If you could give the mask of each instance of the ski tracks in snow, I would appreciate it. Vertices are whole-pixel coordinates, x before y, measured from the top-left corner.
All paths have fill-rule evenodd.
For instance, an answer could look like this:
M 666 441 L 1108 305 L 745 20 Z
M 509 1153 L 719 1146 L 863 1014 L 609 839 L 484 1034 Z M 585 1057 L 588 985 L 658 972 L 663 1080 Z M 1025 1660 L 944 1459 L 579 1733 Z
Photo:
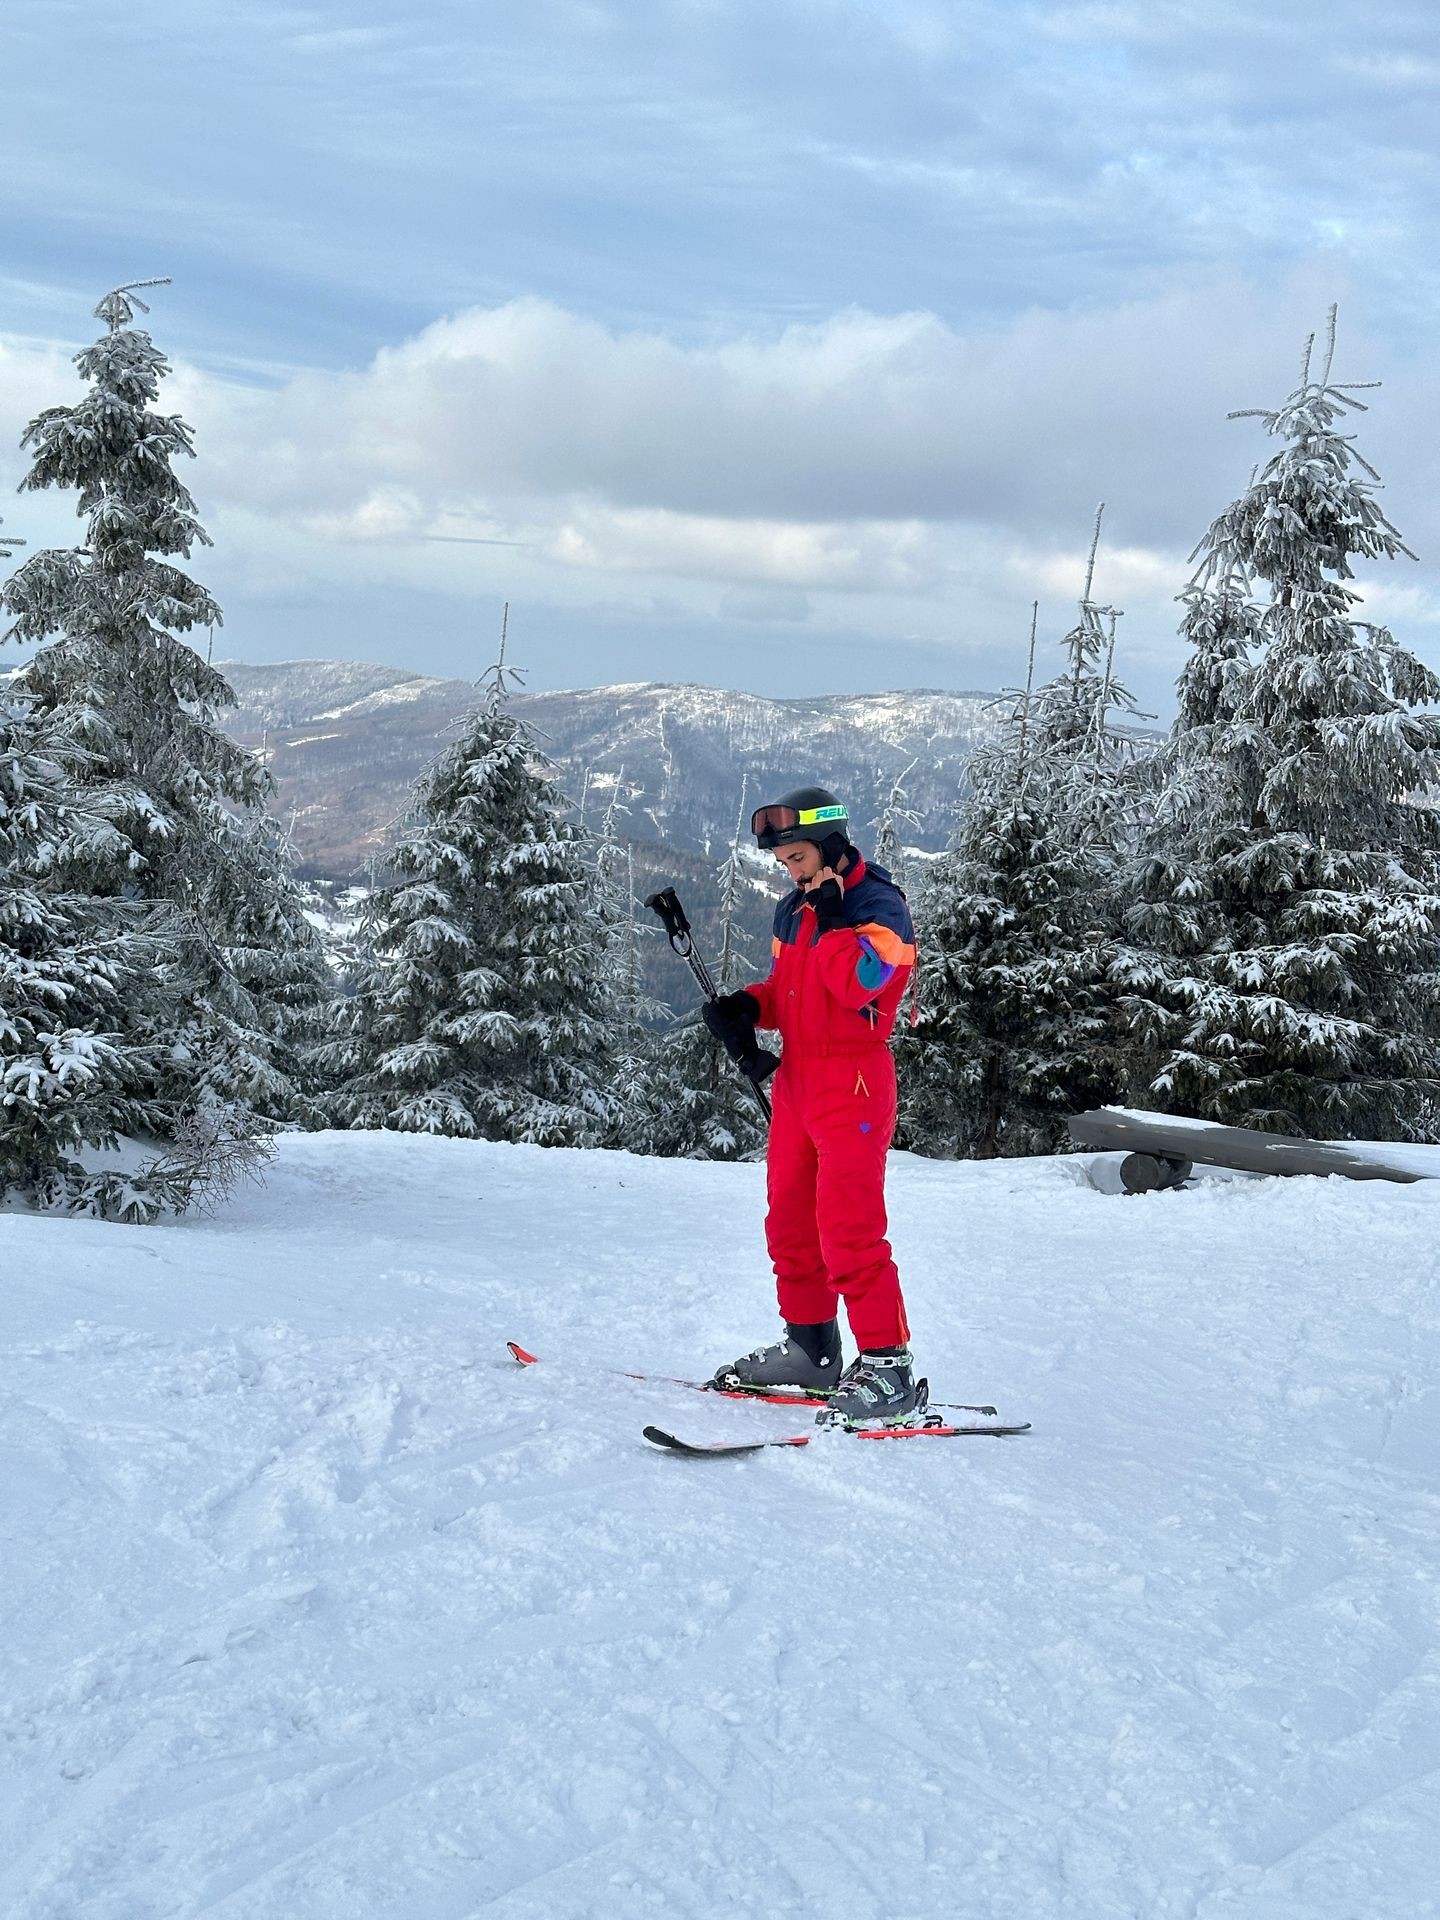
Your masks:
M 922 1357 L 938 1398 L 989 1395 L 1036 1426 L 1019 1441 L 885 1449 L 825 1436 L 808 1450 L 705 1463 L 659 1457 L 637 1437 L 649 1418 L 704 1438 L 789 1430 L 797 1415 L 619 1379 L 585 1379 L 585 1356 L 679 1372 L 743 1344 L 771 1311 L 759 1245 L 759 1170 L 325 1135 L 286 1143 L 271 1185 L 222 1222 L 153 1234 L 14 1220 L 36 1282 L 25 1335 L 5 1355 L 7 1643 L 0 1729 L 0 1910 L 18 1920 L 536 1920 L 809 1916 L 908 1920 L 1419 1920 L 1436 1911 L 1426 1859 L 1437 1810 L 1436 1335 L 1431 1191 L 1263 1181 L 1125 1201 L 1084 1189 L 1066 1164 L 896 1165 L 891 1206 Z M 503 1355 L 510 1334 L 553 1357 L 524 1372 Z M 101 1318 L 88 1270 L 97 1247 L 114 1264 Z

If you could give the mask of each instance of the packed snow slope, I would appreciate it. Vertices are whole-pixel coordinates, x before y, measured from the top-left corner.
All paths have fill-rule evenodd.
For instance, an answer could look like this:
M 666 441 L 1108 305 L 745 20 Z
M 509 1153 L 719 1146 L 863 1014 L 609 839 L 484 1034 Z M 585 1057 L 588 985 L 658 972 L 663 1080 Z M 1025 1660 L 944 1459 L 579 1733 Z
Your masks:
M 146 1229 L 0 1216 L 5 1308 L 0 1913 L 17 1920 L 571 1920 L 571 1916 L 807 1916 L 859 1920 L 1408 1920 L 1436 1914 L 1440 1814 L 1439 1181 L 1410 1186 L 1254 1179 L 1126 1200 L 1086 1185 L 1084 1160 L 892 1165 L 892 1222 L 922 1361 L 937 1398 L 986 1399 L 1035 1425 L 1025 1438 L 865 1444 L 845 1437 L 718 1462 L 663 1456 L 639 1438 L 650 1420 L 698 1437 L 787 1432 L 806 1416 L 601 1374 L 601 1360 L 689 1375 L 733 1355 L 773 1326 L 760 1169 L 370 1135 L 289 1138 L 267 1180 L 215 1217 Z M 528 1372 L 509 1362 L 507 1336 L 545 1356 Z

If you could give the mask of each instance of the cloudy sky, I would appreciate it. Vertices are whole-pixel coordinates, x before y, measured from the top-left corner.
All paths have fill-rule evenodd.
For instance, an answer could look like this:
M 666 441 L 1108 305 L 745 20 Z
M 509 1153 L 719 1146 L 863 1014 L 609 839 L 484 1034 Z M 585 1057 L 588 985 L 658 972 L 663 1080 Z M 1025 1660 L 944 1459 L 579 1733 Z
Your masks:
M 1365 7 L 1273 0 L 1047 5 L 1001 0 L 555 0 L 261 5 L 252 0 L 8 0 L 0 14 L 0 515 L 33 544 L 72 538 L 70 502 L 13 492 L 26 467 L 18 436 L 36 409 L 70 398 L 95 299 L 118 281 L 162 273 L 149 324 L 176 364 L 166 397 L 197 429 L 199 458 L 189 477 L 216 545 L 196 566 L 227 608 L 218 654 L 245 659 L 362 658 L 475 677 L 492 657 L 503 601 L 532 687 L 682 678 L 776 694 L 915 686 L 992 689 L 1022 676 L 1031 600 L 1050 642 L 1070 624 L 1096 501 L 1108 502 L 1096 592 L 1121 606 L 1124 677 L 1162 714 L 1181 658 L 1173 601 L 1195 541 L 1267 452 L 1260 424 L 1226 412 L 1277 402 L 1296 381 L 1304 335 L 1340 302 L 1339 375 L 1385 382 L 1358 423 L 1359 445 L 1387 479 L 1386 507 L 1419 555 L 1365 580 L 1368 609 L 1440 668 L 1440 26 L 1428 1 Z

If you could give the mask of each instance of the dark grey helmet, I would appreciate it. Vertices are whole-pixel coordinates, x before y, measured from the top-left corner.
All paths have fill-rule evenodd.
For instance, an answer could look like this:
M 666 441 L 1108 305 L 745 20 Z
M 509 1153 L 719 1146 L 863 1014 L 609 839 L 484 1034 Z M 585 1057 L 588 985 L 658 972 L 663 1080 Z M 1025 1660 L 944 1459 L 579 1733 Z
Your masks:
M 752 829 L 762 850 L 771 851 L 783 845 L 802 840 L 812 841 L 830 856 L 830 846 L 837 838 L 843 846 L 848 840 L 848 816 L 845 806 L 830 792 L 816 785 L 794 789 L 776 801 L 757 809 L 752 817 Z

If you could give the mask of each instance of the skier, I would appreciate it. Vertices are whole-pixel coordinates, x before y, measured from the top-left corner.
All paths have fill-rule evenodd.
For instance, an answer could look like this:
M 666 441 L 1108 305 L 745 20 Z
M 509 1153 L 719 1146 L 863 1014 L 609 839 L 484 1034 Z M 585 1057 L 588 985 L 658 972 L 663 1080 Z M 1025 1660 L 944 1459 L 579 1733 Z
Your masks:
M 825 789 L 805 786 L 756 811 L 751 824 L 760 848 L 772 851 L 796 884 L 775 910 L 770 975 L 706 1004 L 705 1022 L 737 1061 L 754 1052 L 756 1028 L 778 1029 L 785 1045 L 773 1085 L 773 1115 L 767 1153 L 767 1238 L 786 1337 L 719 1369 L 714 1383 L 793 1387 L 828 1392 L 831 1410 L 847 1423 L 901 1420 L 916 1409 L 917 1396 L 905 1309 L 886 1231 L 883 1172 L 896 1117 L 896 1080 L 888 1040 L 915 958 L 913 927 L 904 896 L 881 868 L 869 865 L 849 839 L 847 809 Z M 859 1356 L 842 1372 L 837 1310 L 842 1298 Z

